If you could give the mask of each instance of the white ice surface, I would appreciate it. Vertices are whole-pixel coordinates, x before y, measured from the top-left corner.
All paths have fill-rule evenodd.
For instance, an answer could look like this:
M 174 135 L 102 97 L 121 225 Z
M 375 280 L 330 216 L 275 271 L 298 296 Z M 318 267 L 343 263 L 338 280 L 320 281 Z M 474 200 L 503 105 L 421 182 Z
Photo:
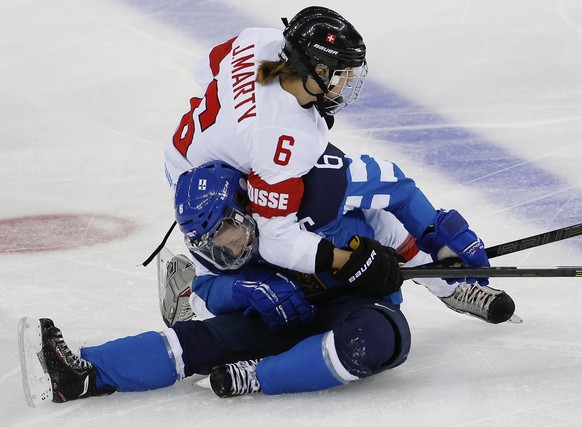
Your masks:
M 211 30 L 225 33 L 219 39 L 193 37 L 192 24 L 180 14 L 180 1 L 171 1 L 175 8 L 135 6 L 140 1 L 4 0 L 0 3 L 0 226 L 0 398 L 0 426 L 185 426 L 361 425 L 432 426 L 582 426 L 582 279 L 505 279 L 492 282 L 512 295 L 524 324 L 490 325 L 452 312 L 422 288 L 406 283 L 403 309 L 411 325 L 413 341 L 409 360 L 397 369 L 347 386 L 317 393 L 269 397 L 260 395 L 224 400 L 192 385 L 197 376 L 160 391 L 110 396 L 30 409 L 23 399 L 16 341 L 17 322 L 21 316 L 52 317 L 72 347 L 99 344 L 114 338 L 164 328 L 158 312 L 155 266 L 138 266 L 157 244 L 173 220 L 172 200 L 163 176 L 162 153 L 196 88 L 190 73 L 195 61 L 211 44 L 238 31 L 239 14 L 254 26 L 280 26 L 280 16 L 290 16 L 308 3 L 301 1 L 277 5 L 271 0 L 193 2 Z M 580 207 L 569 204 L 582 190 L 582 3 L 578 0 L 512 0 L 462 1 L 405 0 L 349 2 L 321 2 L 336 9 L 360 28 L 369 49 L 371 91 L 385 88 L 409 100 L 397 116 L 430 111 L 445 123 L 471 133 L 558 180 L 558 201 L 535 215 L 519 209 L 516 197 L 537 199 L 540 190 L 521 177 L 519 167 L 509 168 L 511 192 L 492 197 L 484 188 L 462 180 L 445 167 L 433 167 L 370 132 L 350 116 L 350 107 L 339 115 L 332 140 L 347 151 L 371 153 L 397 162 L 437 205 L 459 209 L 489 246 L 562 226 L 559 219 L 572 214 L 581 223 Z M 582 246 L 573 242 L 562 242 L 496 259 L 494 265 L 582 265 Z M 19 223 L 18 218 L 47 215 L 79 215 L 80 225 L 69 219 L 70 229 L 44 229 L 33 221 Z M 14 251 L 19 248 L 70 240 L 72 248 L 42 252 Z M 177 232 L 168 245 L 177 253 L 183 249 Z

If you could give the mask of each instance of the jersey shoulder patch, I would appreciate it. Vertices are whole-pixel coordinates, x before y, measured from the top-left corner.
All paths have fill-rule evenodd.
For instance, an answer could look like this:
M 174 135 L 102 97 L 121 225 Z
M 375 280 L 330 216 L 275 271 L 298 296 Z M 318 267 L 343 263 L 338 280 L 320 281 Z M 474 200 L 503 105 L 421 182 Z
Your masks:
M 248 178 L 248 193 L 252 208 L 254 213 L 268 219 L 275 217 L 284 217 L 296 212 L 299 208 L 303 193 L 304 188 L 302 179 L 299 177 L 287 179 L 270 185 L 252 170 Z

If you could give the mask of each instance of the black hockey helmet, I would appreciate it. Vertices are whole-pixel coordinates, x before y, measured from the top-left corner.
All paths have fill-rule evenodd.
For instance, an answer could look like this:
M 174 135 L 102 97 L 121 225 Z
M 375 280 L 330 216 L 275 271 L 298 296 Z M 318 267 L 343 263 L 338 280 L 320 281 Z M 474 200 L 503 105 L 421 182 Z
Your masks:
M 316 80 L 324 93 L 328 93 L 338 82 L 333 79 L 334 75 L 339 76 L 342 71 L 350 70 L 350 81 L 356 83 L 351 85 L 349 93 L 341 92 L 341 99 L 329 109 L 336 110 L 339 104 L 348 104 L 355 101 L 367 72 L 366 59 L 366 47 L 360 34 L 348 21 L 336 12 L 327 8 L 318 6 L 311 6 L 300 11 L 288 22 L 283 18 L 286 27 L 283 33 L 285 40 L 285 44 L 280 56 L 283 61 L 305 79 L 311 77 Z M 322 77 L 318 76 L 315 69 L 319 64 L 327 68 L 327 75 Z

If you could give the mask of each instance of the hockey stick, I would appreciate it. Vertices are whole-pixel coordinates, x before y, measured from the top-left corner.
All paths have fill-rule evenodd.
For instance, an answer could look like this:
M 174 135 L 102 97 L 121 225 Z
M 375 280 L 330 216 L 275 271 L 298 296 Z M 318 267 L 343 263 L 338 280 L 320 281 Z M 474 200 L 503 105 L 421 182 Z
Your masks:
M 426 267 L 400 268 L 404 279 L 421 278 L 440 278 L 444 279 L 451 278 L 477 278 L 500 277 L 582 277 L 582 266 L 531 267 L 483 267 L 477 268 L 455 267 L 439 267 Z
M 582 277 L 582 266 L 531 267 L 483 267 L 477 268 L 436 266 L 438 267 L 425 267 L 401 268 L 401 273 L 404 280 L 416 278 L 425 278 L 458 279 L 467 278 L 489 278 L 493 277 L 522 278 L 526 277 L 530 278 L 541 277 Z M 321 302 L 336 297 L 348 294 L 351 292 L 346 286 L 328 289 L 308 295 L 309 300 L 314 303 Z
M 528 268 L 506 267 L 484 267 L 480 268 L 450 267 L 455 263 L 460 262 L 460 258 L 448 258 L 443 260 L 408 268 L 402 268 L 401 272 L 404 279 L 421 278 L 466 278 L 509 277 L 582 277 L 582 267 L 538 267 Z M 555 242 L 577 236 L 582 235 L 582 223 L 569 226 L 490 247 L 485 249 L 489 258 L 496 257 Z M 337 287 L 323 292 L 310 295 L 310 298 L 317 302 L 328 295 L 339 295 L 346 292 Z
M 547 232 L 491 247 L 486 249 L 486 252 L 489 258 L 491 258 L 531 248 L 544 245 L 577 236 L 582 235 L 582 223 Z
M 577 236 L 582 235 L 582 223 L 565 227 L 536 235 L 527 237 L 490 247 L 485 249 L 488 258 L 492 258 L 544 245 Z M 461 261 L 459 258 L 447 258 L 443 260 L 425 264 L 414 268 L 420 269 L 436 267 L 447 267 Z

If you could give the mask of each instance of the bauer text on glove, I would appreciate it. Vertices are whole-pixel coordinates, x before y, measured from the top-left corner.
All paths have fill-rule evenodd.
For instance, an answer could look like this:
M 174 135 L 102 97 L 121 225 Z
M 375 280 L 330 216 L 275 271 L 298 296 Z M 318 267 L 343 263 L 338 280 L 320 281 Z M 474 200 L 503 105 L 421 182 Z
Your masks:
M 399 267 L 399 258 L 395 251 L 390 248 L 385 248 L 377 241 L 370 238 L 359 236 L 353 236 L 349 242 L 349 246 L 353 251 L 348 260 L 341 268 L 334 273 L 335 278 L 342 282 L 349 287 L 353 287 L 359 295 L 373 297 L 381 297 L 386 296 L 398 290 L 401 286 L 403 281 Z

